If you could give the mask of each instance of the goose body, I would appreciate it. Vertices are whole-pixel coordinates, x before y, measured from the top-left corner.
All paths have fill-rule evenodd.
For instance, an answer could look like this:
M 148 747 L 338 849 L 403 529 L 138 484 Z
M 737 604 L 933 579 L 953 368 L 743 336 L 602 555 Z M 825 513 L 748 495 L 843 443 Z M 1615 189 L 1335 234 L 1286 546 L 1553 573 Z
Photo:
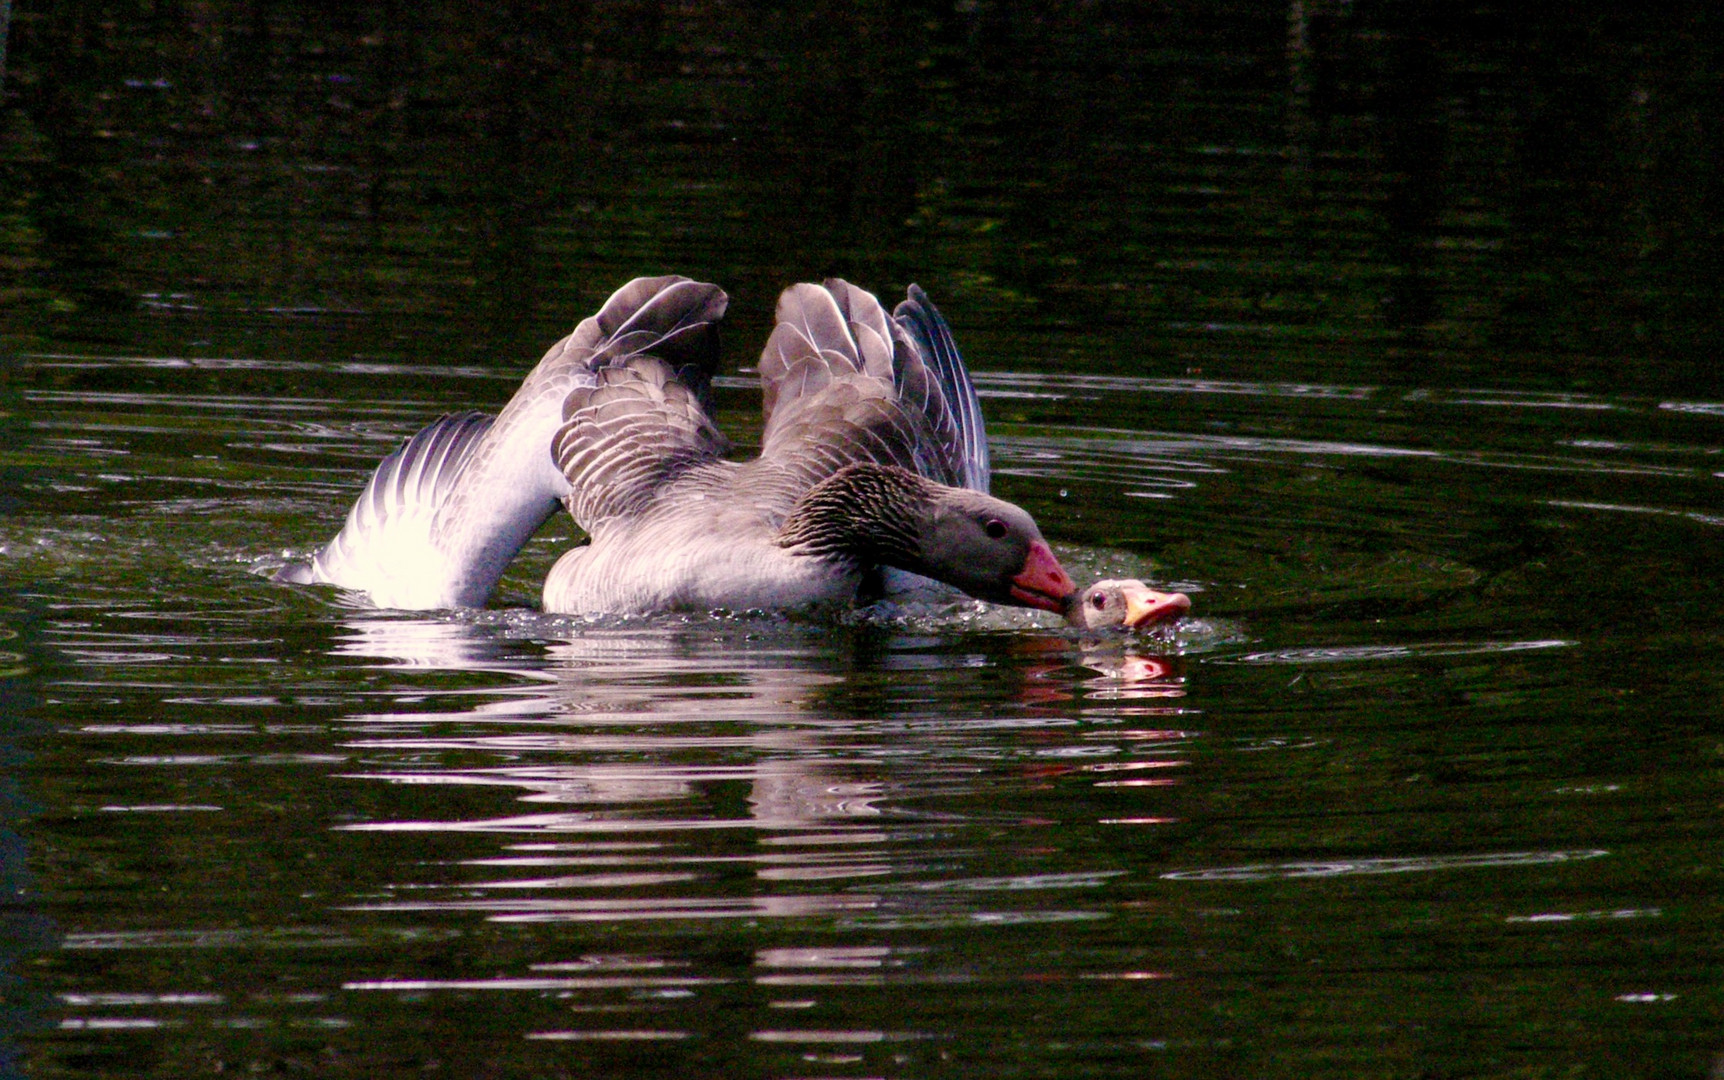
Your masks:
M 549 612 L 644 612 L 675 609 L 774 609 L 846 604 L 856 595 L 861 572 L 824 560 L 804 558 L 763 539 L 776 535 L 787 508 L 780 492 L 758 490 L 761 469 L 718 460 L 666 486 L 660 502 L 630 520 L 596 535 L 592 543 L 570 549 L 553 567 L 544 585 L 543 606 Z
M 669 276 L 633 280 L 545 356 L 494 422 L 479 414 L 446 417 L 417 434 L 378 467 L 337 537 L 284 580 L 331 583 L 366 592 L 378 605 L 417 608 L 482 605 L 515 552 L 561 502 L 590 538 L 557 561 L 543 586 L 546 611 L 638 614 L 680 608 L 779 609 L 851 604 L 868 574 L 886 566 L 945 582 L 981 599 L 1066 612 L 1077 592 L 1027 512 L 989 495 L 986 438 L 973 386 L 940 314 L 915 286 L 890 318 L 873 296 L 838 279 L 786 289 L 760 363 L 765 419 L 760 457 L 737 463 L 707 414 L 706 391 L 717 362 L 717 324 L 728 301 L 718 287 Z

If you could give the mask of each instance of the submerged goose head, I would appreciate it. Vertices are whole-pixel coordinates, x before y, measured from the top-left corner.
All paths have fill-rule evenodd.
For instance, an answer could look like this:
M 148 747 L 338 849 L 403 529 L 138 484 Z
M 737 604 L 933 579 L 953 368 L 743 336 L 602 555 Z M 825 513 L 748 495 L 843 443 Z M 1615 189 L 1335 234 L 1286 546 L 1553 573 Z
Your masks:
M 978 491 L 940 484 L 895 466 L 856 462 L 843 468 L 808 491 L 791 510 L 778 534 L 777 543 L 796 554 L 846 562 L 854 566 L 886 565 L 945 582 L 980 600 L 1065 613 L 1078 593 L 1075 584 L 1060 565 L 1029 514 L 1017 506 Z
M 1168 622 L 1175 621 L 1191 609 L 1190 598 L 1182 593 L 1164 593 L 1151 589 L 1141 581 L 1134 579 L 1110 579 L 1096 582 L 1083 591 L 1066 613 L 1069 623 L 1083 629 L 1104 629 L 1117 627 L 1130 630 L 1146 629 Z

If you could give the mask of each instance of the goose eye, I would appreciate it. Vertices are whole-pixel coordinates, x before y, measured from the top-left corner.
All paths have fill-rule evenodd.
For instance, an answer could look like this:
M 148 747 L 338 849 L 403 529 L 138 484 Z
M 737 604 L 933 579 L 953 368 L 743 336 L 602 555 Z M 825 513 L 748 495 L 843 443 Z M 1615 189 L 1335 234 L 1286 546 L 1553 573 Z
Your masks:
M 1093 596 L 1091 601 L 1094 607 L 1099 610 L 1105 609 L 1107 605 L 1107 598 L 1105 594 L 1098 593 Z
M 998 519 L 989 519 L 984 526 L 984 532 L 989 538 L 998 539 L 1005 537 L 1008 531 L 1006 524 Z

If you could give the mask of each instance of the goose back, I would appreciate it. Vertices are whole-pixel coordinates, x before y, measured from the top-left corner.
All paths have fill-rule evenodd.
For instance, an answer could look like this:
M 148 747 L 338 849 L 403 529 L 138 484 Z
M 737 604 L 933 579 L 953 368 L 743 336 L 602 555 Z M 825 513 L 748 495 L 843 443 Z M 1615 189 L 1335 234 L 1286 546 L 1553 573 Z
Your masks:
M 675 608 L 780 608 L 848 597 L 842 575 L 813 561 L 795 558 L 770 542 L 785 515 L 808 485 L 793 472 L 761 459 L 739 464 L 721 459 L 728 447 L 695 394 L 655 355 L 638 355 L 599 372 L 594 385 L 572 390 L 564 405 L 564 422 L 553 443 L 553 455 L 570 488 L 564 504 L 591 541 L 564 554 L 547 577 L 542 598 L 546 611 L 635 613 Z
M 839 279 L 787 288 L 778 301 L 776 324 L 760 358 L 764 422 L 760 457 L 740 464 L 721 459 L 726 447 L 697 393 L 665 357 L 639 354 L 599 371 L 591 384 L 574 388 L 567 397 L 552 453 L 568 485 L 567 507 L 592 542 L 566 553 L 547 578 L 543 602 L 549 611 L 645 611 L 671 607 L 784 607 L 852 600 L 867 568 L 844 558 L 814 558 L 788 551 L 778 532 L 803 496 L 850 465 L 893 466 L 943 485 L 987 487 L 986 443 L 973 388 L 943 321 L 921 290 L 913 288 L 898 317 L 889 317 L 874 296 Z

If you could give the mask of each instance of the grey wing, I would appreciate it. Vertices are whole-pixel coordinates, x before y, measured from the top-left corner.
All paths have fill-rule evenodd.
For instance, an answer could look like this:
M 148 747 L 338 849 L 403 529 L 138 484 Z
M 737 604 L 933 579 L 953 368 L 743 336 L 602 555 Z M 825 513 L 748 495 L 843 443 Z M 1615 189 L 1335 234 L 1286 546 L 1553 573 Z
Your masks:
M 512 507 L 507 517 L 532 522 L 532 528 L 503 538 L 496 551 L 512 542 L 516 550 L 570 492 L 565 473 L 553 456 L 565 424 L 569 394 L 598 386 L 600 372 L 628 364 L 633 358 L 650 353 L 665 363 L 705 410 L 708 391 L 719 357 L 719 325 L 729 300 L 720 287 L 674 275 L 631 280 L 610 296 L 597 313 L 583 320 L 568 337 L 553 345 L 500 414 L 494 434 L 475 453 L 469 470 L 474 480 L 449 501 L 439 520 L 439 530 L 448 535 L 470 534 L 496 519 L 500 493 L 521 507 Z
M 728 300 L 719 287 L 678 276 L 633 279 L 611 295 L 596 314 L 583 320 L 571 335 L 548 352 L 500 414 L 495 429 L 474 454 L 466 471 L 470 477 L 439 510 L 436 526 L 437 543 L 476 570 L 487 592 L 519 549 L 570 494 L 569 484 L 554 458 L 554 448 L 564 424 L 566 400 L 571 392 L 596 387 L 601 373 L 648 351 L 674 365 L 697 396 L 704 394 L 719 359 L 718 327 Z
M 570 335 L 551 347 L 527 381 L 529 387 L 537 379 L 575 373 L 577 382 L 590 384 L 591 380 L 584 377 L 602 368 L 625 363 L 630 357 L 649 352 L 664 361 L 709 410 L 709 387 L 719 361 L 719 326 L 728 305 L 728 298 L 720 287 L 676 275 L 636 278 L 614 292 L 596 314 L 582 321 Z M 562 385 L 563 394 L 573 387 Z
M 962 484 L 964 469 L 959 433 L 942 384 L 902 327 L 888 319 L 875 297 L 839 279 L 830 279 L 822 285 L 798 284 L 780 296 L 777 322 L 760 362 L 766 413 L 761 456 L 811 485 L 856 460 L 897 465 L 942 483 Z
M 894 309 L 894 321 L 923 365 L 933 372 L 941 387 L 945 404 L 951 413 L 962 463 L 963 486 L 984 492 L 989 491 L 990 473 L 988 441 L 977 393 L 966 366 L 956 347 L 947 323 L 921 288 L 913 283 L 907 290 L 907 298 Z
M 569 484 L 553 457 L 553 448 L 564 421 L 564 403 L 572 390 L 596 386 L 598 374 L 648 350 L 676 365 L 697 395 L 705 390 L 718 360 L 718 325 L 728 301 L 719 287 L 678 276 L 636 279 L 621 287 L 535 368 L 499 416 L 491 432 L 474 451 L 453 493 L 437 510 L 432 540 L 450 566 L 454 594 L 465 604 L 481 604 L 517 552 L 570 493 Z
M 341 532 L 308 567 L 287 571 L 287 580 L 318 580 L 369 592 L 377 604 L 417 609 L 483 604 L 513 556 L 569 493 L 569 485 L 551 452 L 564 423 L 563 406 L 571 390 L 596 386 L 599 372 L 649 350 L 673 365 L 696 398 L 705 393 L 718 359 L 718 324 L 728 303 L 724 292 L 713 285 L 673 276 L 631 280 L 545 354 L 497 417 L 463 429 L 460 418 L 438 421 L 378 467 Z M 425 471 L 435 463 L 435 479 Z
M 663 485 L 692 465 L 718 459 L 729 446 L 714 426 L 697 395 L 668 363 L 652 355 L 635 355 L 624 364 L 599 370 L 594 386 L 575 389 L 564 402 L 564 422 L 553 443 L 552 456 L 570 485 L 566 503 L 577 524 L 594 533 L 614 518 L 636 513 L 650 503 Z

